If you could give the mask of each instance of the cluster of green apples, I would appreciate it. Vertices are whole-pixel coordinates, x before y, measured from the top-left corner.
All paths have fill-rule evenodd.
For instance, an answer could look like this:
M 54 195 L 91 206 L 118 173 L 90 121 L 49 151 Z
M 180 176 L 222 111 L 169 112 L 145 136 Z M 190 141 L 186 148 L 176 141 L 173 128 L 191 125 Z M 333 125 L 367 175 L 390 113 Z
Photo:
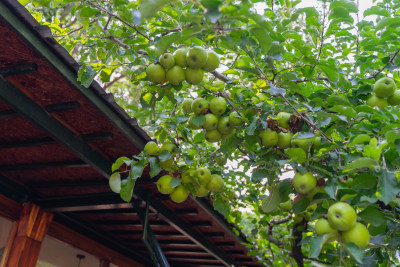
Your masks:
M 161 83 L 167 80 L 171 85 L 180 85 L 185 80 L 190 84 L 196 85 L 202 81 L 204 76 L 204 72 L 211 72 L 218 68 L 220 62 L 219 57 L 214 51 L 208 51 L 201 47 L 197 46 L 191 48 L 185 47 L 177 49 L 173 54 L 169 53 L 165 53 L 160 56 L 158 62 L 149 65 L 146 70 L 147 77 L 150 82 L 157 83 Z
M 203 98 L 192 99 L 186 98 L 182 103 L 182 110 L 187 114 L 192 114 L 188 121 L 189 126 L 194 130 L 203 129 L 205 130 L 205 137 L 207 141 L 212 143 L 229 138 L 235 131 L 235 126 L 241 125 L 243 121 L 239 114 L 235 111 L 225 114 L 227 109 L 227 101 L 222 97 L 214 97 L 210 102 Z M 192 121 L 199 115 L 204 115 L 205 119 L 202 124 L 197 124 Z
M 161 148 L 153 141 L 151 141 L 145 144 L 144 151 L 149 155 L 157 156 L 164 151 L 167 151 L 170 155 L 171 153 L 171 158 L 164 160 L 159 160 L 159 165 L 164 169 L 168 171 L 172 171 L 172 167 L 174 163 L 174 156 L 175 156 L 177 152 L 177 148 L 175 144 L 171 142 L 168 141 L 162 144 Z
M 300 148 L 307 152 L 309 151 L 310 147 L 313 148 L 319 147 L 321 143 L 321 139 L 318 135 L 311 138 L 298 138 L 289 131 L 290 127 L 289 123 L 290 121 L 291 114 L 286 112 L 279 112 L 277 115 L 276 120 L 279 127 L 287 130 L 287 132 L 280 131 L 279 133 L 269 128 L 262 130 L 259 135 L 260 144 L 265 147 L 274 147 L 276 146 L 281 149 L 285 149 L 291 147 L 296 148 Z
M 196 197 L 203 197 L 207 196 L 211 192 L 216 193 L 221 191 L 224 186 L 224 180 L 220 175 L 216 174 L 212 174 L 208 168 L 204 167 L 201 167 L 196 169 L 189 169 L 183 172 L 181 179 L 181 184 L 175 187 L 172 184 L 173 177 L 170 175 L 165 175 L 159 178 L 157 182 L 157 188 L 160 193 L 165 194 L 169 194 L 171 200 L 176 203 L 180 203 L 186 200 L 189 196 L 190 188 L 194 188 Z
M 347 203 L 343 202 L 337 202 L 329 207 L 327 217 L 328 219 L 322 218 L 317 221 L 315 225 L 315 231 L 318 236 L 325 234 L 327 235 L 326 242 L 332 242 L 336 240 L 345 244 L 352 242 L 360 248 L 365 248 L 368 244 L 370 239 L 370 235 L 368 230 L 365 225 L 357 221 L 357 215 L 355 211 L 352 206 Z
M 394 80 L 388 77 L 384 77 L 375 82 L 374 87 L 374 95 L 372 95 L 367 99 L 366 104 L 372 107 L 379 107 L 380 109 L 384 109 L 389 105 L 395 106 L 400 104 L 400 90 L 395 90 L 397 89 Z

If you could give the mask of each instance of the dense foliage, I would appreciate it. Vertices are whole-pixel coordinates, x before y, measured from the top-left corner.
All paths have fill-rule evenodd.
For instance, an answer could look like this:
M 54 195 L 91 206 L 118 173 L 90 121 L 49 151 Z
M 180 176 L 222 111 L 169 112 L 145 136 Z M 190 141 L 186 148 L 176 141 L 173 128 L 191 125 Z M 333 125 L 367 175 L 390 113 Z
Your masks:
M 254 254 L 260 256 L 267 265 L 308 265 L 314 263 L 332 265 L 394 266 L 400 264 L 398 252 L 400 244 L 399 214 L 400 172 L 400 110 L 398 106 L 370 107 L 364 103 L 374 91 L 374 82 L 383 77 L 392 77 L 400 88 L 399 70 L 400 0 L 378 2 L 361 14 L 357 2 L 349 0 L 322 0 L 316 7 L 296 8 L 301 1 L 285 0 L 259 1 L 206 0 L 194 1 L 148 0 L 137 1 L 123 0 L 18 0 L 29 8 L 38 21 L 50 26 L 56 39 L 80 62 L 79 80 L 87 87 L 95 78 L 118 97 L 118 101 L 160 144 L 168 140 L 178 145 L 178 152 L 171 173 L 176 176 L 189 167 L 194 168 L 204 166 L 224 177 L 225 186 L 223 191 L 210 196 L 215 208 L 247 234 Z M 161 53 L 174 51 L 182 45 L 199 46 L 215 51 L 220 56 L 221 66 L 217 71 L 206 75 L 199 85 L 182 84 L 175 86 L 168 83 L 154 84 L 146 80 L 146 66 L 157 61 Z M 237 111 L 244 123 L 235 127 L 235 134 L 218 143 L 208 143 L 202 130 L 193 130 L 187 123 L 189 116 L 182 111 L 181 102 L 186 98 L 202 97 L 210 100 L 216 96 L 224 97 L 228 103 L 228 112 Z M 348 202 L 357 211 L 357 220 L 367 227 L 371 237 L 368 247 L 361 249 L 352 243 L 330 242 L 313 232 L 315 221 L 327 214 L 329 206 L 338 201 Z M 295 134 L 297 139 L 321 137 L 321 144 L 305 149 L 297 147 L 282 148 L 263 146 L 258 134 L 268 128 L 285 132 L 275 123 L 277 114 L 284 111 L 291 114 L 289 131 Z M 156 160 L 143 153 L 134 159 L 121 159 L 115 168 L 124 163 L 132 165 L 132 174 L 122 183 L 121 196 L 128 201 L 135 180 L 149 161 L 155 176 L 161 169 Z M 295 192 L 286 178 L 293 178 L 295 172 L 311 172 L 325 189 L 309 198 Z M 229 163 L 222 167 L 215 163 L 215 157 L 222 153 L 228 155 Z M 290 195 L 294 207 L 282 208 L 279 204 L 287 201 Z M 309 207 L 317 207 L 307 216 L 301 216 Z

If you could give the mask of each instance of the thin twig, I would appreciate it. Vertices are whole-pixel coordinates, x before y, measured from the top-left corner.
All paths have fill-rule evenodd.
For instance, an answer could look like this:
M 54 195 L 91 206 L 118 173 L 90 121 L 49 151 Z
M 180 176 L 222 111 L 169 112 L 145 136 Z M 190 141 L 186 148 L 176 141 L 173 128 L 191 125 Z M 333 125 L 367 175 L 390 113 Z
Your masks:
M 215 70 L 210 73 L 212 74 L 217 78 L 222 81 L 226 83 L 229 83 L 230 82 L 229 78 L 228 78 Z
M 121 74 L 121 75 L 117 77 L 113 80 L 109 82 L 104 84 L 103 88 L 105 89 L 109 87 L 116 82 L 123 78 L 127 77 L 129 75 L 125 74 Z
M 325 28 L 326 12 L 326 6 L 324 2 L 323 13 L 323 19 L 322 23 L 321 38 L 319 52 L 317 56 L 317 60 L 320 61 L 320 56 L 321 56 L 324 43 L 324 34 Z
M 113 17 L 121 22 L 127 26 L 133 29 L 139 34 L 141 35 L 148 40 L 150 40 L 149 37 L 148 37 L 140 31 L 138 30 L 136 26 L 132 25 L 124 20 L 122 19 L 118 16 L 110 12 L 104 8 L 88 0 L 83 0 L 88 3 L 94 7 L 101 10 L 102 11 Z
M 118 39 L 112 36 L 111 35 L 109 31 L 104 28 L 103 27 L 100 21 L 97 21 L 98 24 L 102 30 L 106 35 L 110 35 L 107 38 L 114 42 L 120 46 L 125 49 L 130 49 L 132 48 L 128 45 L 124 43 Z
M 367 78 L 370 79 L 375 79 L 386 67 L 386 65 L 384 66 L 379 70 L 374 73 L 374 74 Z M 400 50 L 397 50 L 391 58 L 389 62 L 389 63 L 393 65 L 393 62 L 396 57 L 400 51 Z

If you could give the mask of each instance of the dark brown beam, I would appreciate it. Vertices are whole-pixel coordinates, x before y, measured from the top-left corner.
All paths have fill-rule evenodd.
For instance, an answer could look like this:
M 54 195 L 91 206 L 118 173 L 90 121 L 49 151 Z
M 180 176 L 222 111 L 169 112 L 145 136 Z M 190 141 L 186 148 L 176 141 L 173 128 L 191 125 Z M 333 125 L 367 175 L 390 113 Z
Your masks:
M 35 139 L 19 141 L 3 143 L 2 145 L 0 142 L 0 149 L 16 148 L 25 147 L 29 147 L 47 145 L 54 144 L 58 143 L 53 139 L 49 137 L 45 138 Z M 88 142 L 103 141 L 108 140 L 112 140 L 113 136 L 112 133 L 92 133 L 94 134 L 83 135 L 82 137 L 83 141 Z
M 180 209 L 176 209 L 173 211 L 177 214 L 182 215 L 198 215 L 198 210 L 194 208 L 187 208 L 189 209 L 182 208 L 178 208 Z
M 37 65 L 33 62 L 27 62 L 29 63 L 24 63 L 7 67 L 1 67 L 0 70 L 0 75 L 4 76 L 2 77 L 7 77 L 24 74 L 32 72 L 35 72 L 37 69 Z
M 0 167 L 0 171 L 4 171 L 25 170 L 50 169 L 48 168 L 73 168 L 90 167 L 91 165 L 79 160 L 80 161 L 73 161 L 51 162 L 41 163 L 25 164 L 5 165 L 1 165 Z

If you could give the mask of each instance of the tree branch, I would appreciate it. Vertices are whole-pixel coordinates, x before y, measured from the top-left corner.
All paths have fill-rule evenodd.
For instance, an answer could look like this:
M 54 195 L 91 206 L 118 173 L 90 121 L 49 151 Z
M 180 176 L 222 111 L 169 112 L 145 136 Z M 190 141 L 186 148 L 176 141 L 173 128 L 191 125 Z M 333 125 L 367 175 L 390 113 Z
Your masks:
M 112 36 L 111 35 L 106 28 L 107 27 L 103 27 L 100 21 L 97 21 L 98 24 L 102 30 L 106 35 L 110 35 L 107 38 L 114 42 L 120 46 L 125 49 L 130 49 L 132 48 L 128 45 L 124 43 L 118 39 Z
M 381 68 L 381 69 L 377 71 L 369 77 L 367 78 L 370 79 L 374 79 L 385 69 L 387 64 L 386 65 Z M 389 63 L 393 65 L 393 62 L 396 57 L 400 51 L 400 50 L 397 50 L 391 58 L 389 62 Z
M 104 84 L 103 88 L 105 89 L 109 87 L 116 82 L 122 79 L 123 78 L 127 77 L 129 75 L 123 74 L 121 74 L 121 75 L 117 77 L 113 80 L 109 82 Z
M 230 82 L 229 78 L 228 78 L 215 70 L 210 73 L 212 74 L 218 79 L 226 83 L 229 83 Z

